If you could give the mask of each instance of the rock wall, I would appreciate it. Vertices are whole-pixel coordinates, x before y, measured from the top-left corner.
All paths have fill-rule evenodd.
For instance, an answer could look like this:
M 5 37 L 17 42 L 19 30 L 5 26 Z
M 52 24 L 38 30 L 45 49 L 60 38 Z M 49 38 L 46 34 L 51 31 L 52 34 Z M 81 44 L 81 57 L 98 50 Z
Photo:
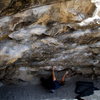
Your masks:
M 100 73 L 100 13 L 98 3 L 100 1 L 92 0 L 58 0 L 59 1 L 53 0 L 18 0 L 1 0 L 0 5 L 2 4 L 5 5 L 1 8 L 0 29 L 0 79 L 4 80 L 5 79 L 6 81 L 13 80 L 16 82 L 17 79 L 26 80 L 32 80 L 34 76 L 40 76 L 40 74 L 49 73 L 44 70 L 51 70 L 51 66 L 56 66 L 56 70 L 59 71 L 70 69 L 78 73 L 95 75 L 99 75 Z

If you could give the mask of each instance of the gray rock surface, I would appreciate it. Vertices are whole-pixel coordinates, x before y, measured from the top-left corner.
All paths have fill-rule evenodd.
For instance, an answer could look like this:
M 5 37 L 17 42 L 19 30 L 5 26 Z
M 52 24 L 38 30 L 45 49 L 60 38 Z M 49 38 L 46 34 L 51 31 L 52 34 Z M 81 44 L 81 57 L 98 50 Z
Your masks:
M 50 71 L 52 66 L 56 66 L 56 71 L 60 71 L 70 69 L 78 73 L 94 75 L 100 75 L 100 28 L 99 3 L 92 0 L 83 0 L 85 1 L 77 0 L 70 0 L 66 1 L 62 0 L 61 2 L 53 0 L 52 1 L 42 0 L 37 1 L 31 0 L 11 0 L 12 2 L 9 1 L 5 2 L 2 0 L 2 3 L 7 3 L 11 5 L 6 6 L 6 9 L 2 10 L 0 19 L 0 79 L 3 79 L 8 81 L 13 80 L 21 79 L 25 81 L 30 80 L 35 76 L 37 75 L 37 77 L 41 71 L 42 75 L 45 71 Z M 26 70 L 21 70 L 24 69 Z

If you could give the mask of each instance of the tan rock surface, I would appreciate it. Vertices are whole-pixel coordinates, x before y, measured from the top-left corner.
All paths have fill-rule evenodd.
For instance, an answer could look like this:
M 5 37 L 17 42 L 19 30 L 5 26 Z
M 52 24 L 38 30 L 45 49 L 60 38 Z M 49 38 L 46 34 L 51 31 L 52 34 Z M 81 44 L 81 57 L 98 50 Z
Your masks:
M 0 21 L 0 64 L 1 72 L 0 70 L 1 76 L 0 77 L 1 79 L 6 77 L 6 79 L 10 80 L 10 78 L 13 79 L 12 75 L 17 79 L 30 80 L 34 75 L 33 73 L 37 73 L 37 76 L 40 72 L 45 73 L 45 70 L 50 70 L 52 66 L 56 66 L 58 72 L 59 71 L 66 69 L 71 69 L 79 73 L 86 74 L 98 74 L 97 68 L 98 69 L 99 69 L 100 63 L 100 25 L 99 23 L 100 19 L 97 17 L 94 18 L 93 14 L 95 9 L 95 4 L 90 2 L 92 1 L 90 0 L 72 0 L 59 2 L 51 1 L 35 1 L 31 0 L 27 1 L 23 1 L 18 0 L 13 2 L 12 3 L 10 8 L 5 9 L 5 11 L 1 12 L 1 16 Z M 18 69 L 23 68 L 21 67 L 29 68 L 33 68 L 33 69 L 23 72 Z M 6 69 L 7 71 L 10 66 L 12 71 L 12 74 L 9 74 L 9 71 L 5 76 L 5 71 Z M 18 10 L 14 10 L 17 6 Z M 31 8 L 33 4 L 34 8 Z M 24 10 L 25 11 L 20 11 L 20 10 Z M 9 16 L 4 16 L 4 15 L 8 15 Z M 17 72 L 18 76 L 16 74 Z M 51 2 L 56 2 L 54 3 Z M 37 7 L 34 6 L 39 6 Z

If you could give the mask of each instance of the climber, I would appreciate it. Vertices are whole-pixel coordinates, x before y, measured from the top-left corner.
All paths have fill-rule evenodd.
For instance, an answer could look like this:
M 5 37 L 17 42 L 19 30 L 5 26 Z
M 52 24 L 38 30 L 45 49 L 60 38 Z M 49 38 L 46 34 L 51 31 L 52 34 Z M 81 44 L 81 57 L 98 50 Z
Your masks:
M 46 79 L 47 78 L 41 78 L 41 83 L 43 86 L 44 87 L 49 90 L 50 90 L 51 94 L 52 93 L 57 89 L 64 85 L 66 75 L 67 77 L 68 75 L 68 71 L 66 71 L 61 80 L 57 80 L 57 79 L 54 72 L 54 65 L 52 68 L 52 72 L 50 77 Z

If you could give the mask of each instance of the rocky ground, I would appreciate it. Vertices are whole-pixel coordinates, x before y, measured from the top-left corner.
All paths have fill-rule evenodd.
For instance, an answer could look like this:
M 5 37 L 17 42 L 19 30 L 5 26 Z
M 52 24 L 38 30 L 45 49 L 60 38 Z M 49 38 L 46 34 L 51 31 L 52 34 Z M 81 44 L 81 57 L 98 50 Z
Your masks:
M 76 95 L 74 92 L 75 86 L 76 81 L 80 81 L 78 80 L 85 81 L 93 81 L 96 87 L 100 88 L 100 79 L 96 80 L 91 80 L 91 78 L 87 78 L 86 76 L 84 77 L 79 75 L 68 79 L 66 79 L 66 83 L 65 86 L 64 86 L 59 89 L 54 93 L 50 93 L 46 90 L 39 84 L 34 84 L 30 83 L 32 84 L 23 83 L 19 85 L 5 85 L 0 87 L 0 100 L 74 100 L 74 99 Z M 100 91 L 94 91 L 96 92 L 92 95 L 87 97 L 84 97 L 85 100 L 99 100 L 100 98 Z

